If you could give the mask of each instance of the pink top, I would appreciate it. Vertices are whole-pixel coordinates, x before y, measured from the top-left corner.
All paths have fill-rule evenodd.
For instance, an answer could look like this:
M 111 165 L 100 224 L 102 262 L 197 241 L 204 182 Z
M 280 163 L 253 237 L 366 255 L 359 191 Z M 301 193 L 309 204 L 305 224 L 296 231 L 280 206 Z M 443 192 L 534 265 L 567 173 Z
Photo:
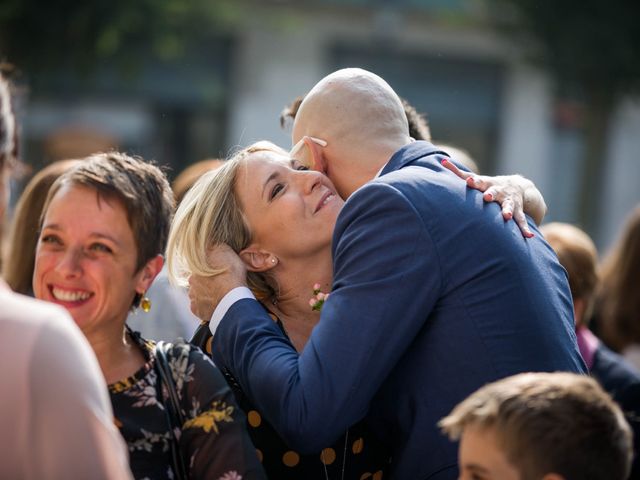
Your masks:
M 599 339 L 586 327 L 582 326 L 576 330 L 577 342 L 581 356 L 584 357 L 583 358 L 590 372 L 593 366 L 595 353 L 597 348 L 600 343 Z
M 131 480 L 126 447 L 113 422 L 113 416 L 105 381 L 91 347 L 66 311 L 58 307 L 13 293 L 0 278 L 0 383 L 3 387 L 0 404 L 0 478 L 35 480 L 46 478 L 61 479 Z

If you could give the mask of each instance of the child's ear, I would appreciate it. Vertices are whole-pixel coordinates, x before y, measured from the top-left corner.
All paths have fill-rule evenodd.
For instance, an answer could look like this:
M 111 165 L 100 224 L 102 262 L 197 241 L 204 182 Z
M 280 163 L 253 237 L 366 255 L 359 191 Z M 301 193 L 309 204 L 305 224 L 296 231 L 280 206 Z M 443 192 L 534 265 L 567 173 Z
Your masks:
M 278 262 L 277 258 L 269 252 L 250 246 L 240 252 L 239 255 L 245 264 L 248 271 L 259 272 L 264 272 L 276 266 Z

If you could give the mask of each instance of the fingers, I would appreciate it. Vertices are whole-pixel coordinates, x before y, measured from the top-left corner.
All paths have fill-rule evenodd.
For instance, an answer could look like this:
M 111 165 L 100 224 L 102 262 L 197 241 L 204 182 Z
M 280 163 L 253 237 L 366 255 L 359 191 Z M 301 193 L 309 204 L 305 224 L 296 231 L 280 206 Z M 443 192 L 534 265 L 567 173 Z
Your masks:
M 446 158 L 440 161 L 443 166 L 444 167 L 452 172 L 462 179 L 465 180 L 469 179 L 471 177 L 471 173 L 465 172 L 461 170 L 454 164 Z
M 510 221 L 513 217 L 514 207 L 514 203 L 512 199 L 510 198 L 506 198 L 502 203 L 501 207 L 502 211 L 502 215 L 505 221 Z
M 493 185 L 480 179 L 478 183 L 482 188 L 477 189 L 484 192 L 483 199 L 487 202 L 497 202 L 502 206 L 503 202 L 507 199 L 511 199 L 509 192 L 503 188 L 498 186 Z
M 531 238 L 535 236 L 535 235 L 530 229 L 527 221 L 524 212 L 520 211 L 515 213 L 514 218 L 524 238 Z
M 491 186 L 491 184 L 481 176 L 470 176 L 467 180 L 467 185 L 471 188 L 478 190 L 482 192 L 486 192 Z M 493 201 L 493 199 L 487 199 L 485 195 L 485 201 Z

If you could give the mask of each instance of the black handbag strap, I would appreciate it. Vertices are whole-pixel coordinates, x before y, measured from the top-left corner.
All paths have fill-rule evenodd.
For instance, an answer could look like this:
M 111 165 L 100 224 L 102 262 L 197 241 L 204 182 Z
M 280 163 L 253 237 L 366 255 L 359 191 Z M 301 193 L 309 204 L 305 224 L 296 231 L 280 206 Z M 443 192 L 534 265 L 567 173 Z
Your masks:
M 179 449 L 179 442 L 176 436 L 176 429 L 181 430 L 185 422 L 180 407 L 179 399 L 168 361 L 166 352 L 170 345 L 162 341 L 157 341 L 155 348 L 155 369 L 160 381 L 157 386 L 158 393 L 158 397 L 165 408 L 170 436 L 170 441 L 173 469 L 178 480 L 187 480 L 188 476 L 184 461 Z M 161 385 L 164 385 L 168 393 L 168 403 L 163 402 L 162 391 Z

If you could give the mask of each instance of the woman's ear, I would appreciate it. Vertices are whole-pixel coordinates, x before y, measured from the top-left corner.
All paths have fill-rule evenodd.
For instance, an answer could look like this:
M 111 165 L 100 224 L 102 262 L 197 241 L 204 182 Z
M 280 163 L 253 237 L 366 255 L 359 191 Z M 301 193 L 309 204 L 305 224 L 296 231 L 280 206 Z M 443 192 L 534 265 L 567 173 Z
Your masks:
M 136 287 L 136 293 L 142 293 L 146 292 L 155 278 L 161 270 L 164 264 L 164 259 L 162 255 L 158 254 L 146 263 L 138 274 L 139 276 Z
M 264 272 L 274 267 L 277 263 L 277 258 L 270 253 L 251 246 L 239 252 L 240 257 L 246 265 L 248 271 L 257 272 Z
M 322 173 L 326 175 L 327 171 L 327 163 L 323 151 L 324 147 L 315 142 L 308 137 L 305 137 L 304 140 L 306 146 L 309 150 L 311 155 L 312 160 L 312 164 L 311 169 Z

